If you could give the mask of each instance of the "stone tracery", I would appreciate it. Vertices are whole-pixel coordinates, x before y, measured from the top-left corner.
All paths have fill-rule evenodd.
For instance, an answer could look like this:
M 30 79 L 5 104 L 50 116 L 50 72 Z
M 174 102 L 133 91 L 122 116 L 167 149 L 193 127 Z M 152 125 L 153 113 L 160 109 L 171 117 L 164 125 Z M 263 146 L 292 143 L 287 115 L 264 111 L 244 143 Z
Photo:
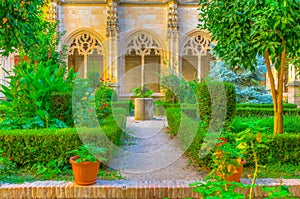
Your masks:
M 83 33 L 75 37 L 69 48 L 69 55 L 74 55 L 76 51 L 80 55 L 91 55 L 96 49 L 97 54 L 102 56 L 104 55 L 103 46 L 99 40 L 93 36 L 88 34 L 89 33 Z
M 137 55 L 141 56 L 145 56 L 150 55 L 152 50 L 154 51 L 155 55 L 161 55 L 161 50 L 158 44 L 153 38 L 152 36 L 142 33 L 133 37 L 131 41 L 128 43 L 127 48 L 126 54 L 128 55 L 134 52 Z
M 190 37 L 188 41 L 183 45 L 182 55 L 187 55 L 198 56 L 207 55 L 207 53 L 210 49 L 210 41 L 204 38 L 204 37 L 200 35 L 197 35 Z

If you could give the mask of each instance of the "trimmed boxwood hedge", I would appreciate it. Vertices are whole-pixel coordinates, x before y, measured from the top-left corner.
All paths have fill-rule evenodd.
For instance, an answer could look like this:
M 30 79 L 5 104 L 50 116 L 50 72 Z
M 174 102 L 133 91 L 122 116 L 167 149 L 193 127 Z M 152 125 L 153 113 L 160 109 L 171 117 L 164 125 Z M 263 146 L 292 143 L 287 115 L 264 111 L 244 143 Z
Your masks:
M 300 157 L 300 134 L 284 134 L 280 135 L 266 134 L 262 134 L 272 140 L 266 145 L 270 148 L 268 149 L 264 149 L 258 152 L 259 162 L 262 165 L 277 163 L 298 165 Z M 206 134 L 206 129 L 202 127 L 199 122 L 199 127 L 192 143 L 185 152 L 193 162 L 197 165 L 204 167 L 211 167 L 212 163 L 211 156 L 211 151 L 208 155 L 201 159 L 199 157 L 199 151 L 201 147 Z M 168 116 L 167 114 L 168 123 L 171 129 L 171 133 L 173 133 L 173 129 L 179 127 L 180 123 L 184 124 L 187 117 L 179 109 L 171 108 L 173 109 L 167 109 Z M 248 151 L 245 156 L 247 162 L 246 166 L 253 166 L 254 163 L 251 151 Z M 235 133 L 227 132 L 221 136 L 224 137 L 230 142 L 234 141 Z M 189 125 L 182 125 L 180 128 L 188 134 L 191 132 L 191 126 L 196 126 L 191 124 Z M 191 121 L 196 123 L 198 121 Z M 188 123 L 191 123 L 190 119 Z M 183 141 L 180 137 L 178 138 Z
M 134 110 L 133 112 L 134 106 L 133 101 L 131 100 L 123 100 L 119 101 L 113 101 L 111 105 L 113 109 L 120 108 L 122 108 L 126 110 L 127 114 L 127 115 L 131 115 L 132 117 Z
M 169 128 L 169 132 L 170 132 L 172 136 L 176 136 L 178 130 L 180 125 L 181 117 L 181 112 L 180 108 L 167 108 L 166 110 L 166 114 Z
M 210 93 L 206 82 L 202 82 L 198 84 L 197 83 L 196 92 L 197 98 L 199 105 L 199 115 L 201 120 L 206 122 L 209 123 L 212 117 L 212 114 L 218 115 L 224 112 L 225 111 L 226 112 L 226 116 L 225 121 L 229 123 L 232 119 L 233 118 L 236 107 L 236 94 L 234 85 L 226 82 L 210 81 L 209 84 L 210 88 L 215 92 Z M 218 91 L 223 90 L 221 89 L 225 89 L 226 99 L 226 106 L 222 108 L 222 105 L 224 98 Z M 212 99 L 215 104 L 218 108 L 215 113 L 212 113 Z
M 235 114 L 237 116 L 243 117 L 252 116 L 258 116 L 262 117 L 267 116 L 273 116 L 274 114 L 273 108 L 251 108 L 237 107 Z M 296 109 L 284 108 L 283 113 L 285 115 L 300 115 L 300 109 Z
M 272 104 L 242 104 L 238 103 L 237 105 L 236 103 L 236 107 L 242 107 L 246 108 L 244 107 L 251 108 L 272 108 L 275 106 Z M 297 105 L 295 104 L 285 103 L 287 104 L 283 104 L 283 106 L 284 108 L 295 109 L 297 108 Z
M 67 154 L 68 151 L 75 149 L 82 144 L 82 142 L 75 128 L 67 128 L 65 129 L 59 129 L 53 130 L 49 129 L 27 130 L 4 130 L 0 131 L 0 148 L 5 156 L 13 159 L 16 164 L 21 167 L 30 167 L 39 162 L 48 162 L 52 160 L 60 160 L 64 165 L 70 167 L 69 162 L 70 154 Z M 122 130 L 118 127 L 117 123 L 120 125 L 125 122 L 125 118 L 120 116 L 116 116 L 115 121 L 112 117 L 102 121 L 101 127 L 107 137 L 116 145 L 120 145 L 122 133 Z M 92 141 L 94 137 L 96 142 L 101 140 L 97 140 L 99 137 L 97 132 L 89 132 L 87 136 Z M 89 130 L 87 128 L 87 133 Z

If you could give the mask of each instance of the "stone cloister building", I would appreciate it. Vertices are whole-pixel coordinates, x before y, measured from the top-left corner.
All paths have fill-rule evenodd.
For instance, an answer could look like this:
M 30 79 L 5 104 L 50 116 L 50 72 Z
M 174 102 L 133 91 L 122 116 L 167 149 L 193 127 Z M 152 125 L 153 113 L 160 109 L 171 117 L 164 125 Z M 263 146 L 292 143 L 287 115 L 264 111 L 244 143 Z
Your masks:
M 86 77 L 96 72 L 100 74 L 103 79 L 108 79 L 117 86 L 120 97 L 130 97 L 133 88 L 144 85 L 154 91 L 154 96 L 159 97 L 163 95 L 159 87 L 160 77 L 171 72 L 180 72 L 187 80 L 202 79 L 209 73 L 209 64 L 211 59 L 208 53 L 210 46 L 210 36 L 206 31 L 197 29 L 198 19 L 198 0 L 54 0 L 49 6 L 47 12 L 48 20 L 59 20 L 59 31 L 66 31 L 60 43 L 68 48 L 68 67 L 73 66 L 79 73 L 79 77 Z M 300 81 L 295 76 L 295 72 L 292 65 L 289 70 L 289 99 L 292 103 L 297 101 L 295 94 Z M 17 53 L 7 57 L 0 57 L 0 67 L 8 70 L 12 69 Z M 3 84 L 4 73 L 0 70 L 0 80 Z

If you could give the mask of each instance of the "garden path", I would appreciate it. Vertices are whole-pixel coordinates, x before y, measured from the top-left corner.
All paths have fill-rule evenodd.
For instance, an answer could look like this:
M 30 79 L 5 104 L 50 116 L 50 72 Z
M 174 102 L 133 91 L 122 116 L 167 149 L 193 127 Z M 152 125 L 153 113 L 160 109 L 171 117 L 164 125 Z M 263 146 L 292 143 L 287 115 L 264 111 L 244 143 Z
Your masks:
M 116 169 L 120 170 L 121 175 L 127 179 L 132 180 L 201 180 L 207 173 L 203 171 L 197 171 L 193 166 L 189 164 L 188 158 L 184 156 L 179 142 L 177 138 L 172 138 L 167 134 L 165 133 L 167 126 L 167 121 L 165 117 L 156 117 L 152 120 L 144 121 L 135 121 L 133 117 L 127 117 L 126 134 L 122 147 L 118 154 L 112 159 L 109 166 Z

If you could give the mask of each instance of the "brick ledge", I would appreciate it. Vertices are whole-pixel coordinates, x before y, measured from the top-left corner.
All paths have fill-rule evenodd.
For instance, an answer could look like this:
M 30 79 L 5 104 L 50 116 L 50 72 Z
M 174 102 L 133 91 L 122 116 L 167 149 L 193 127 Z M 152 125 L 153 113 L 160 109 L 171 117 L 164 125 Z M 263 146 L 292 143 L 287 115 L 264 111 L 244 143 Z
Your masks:
M 20 198 L 33 199 L 47 198 L 68 199 L 82 198 L 93 199 L 102 199 L 106 198 L 110 199 L 123 198 L 135 199 L 160 198 L 201 198 L 199 194 L 195 192 L 191 192 L 193 188 L 188 185 L 196 181 L 166 181 L 168 180 L 155 181 L 143 180 L 145 181 L 122 180 L 111 181 L 105 180 L 98 180 L 95 185 L 87 186 L 79 186 L 72 182 L 56 181 L 38 181 L 29 183 L 17 184 L 1 184 L 0 191 L 0 197 L 3 199 L 16 199 Z M 266 178 L 264 179 L 257 179 L 256 183 L 257 185 L 254 190 L 254 198 L 260 198 L 266 196 L 266 195 L 262 193 L 261 189 L 263 185 L 268 186 L 280 186 L 279 179 Z M 290 192 L 296 197 L 300 198 L 300 179 L 283 179 L 281 184 L 290 186 Z M 245 184 L 251 184 L 251 179 L 240 179 Z

